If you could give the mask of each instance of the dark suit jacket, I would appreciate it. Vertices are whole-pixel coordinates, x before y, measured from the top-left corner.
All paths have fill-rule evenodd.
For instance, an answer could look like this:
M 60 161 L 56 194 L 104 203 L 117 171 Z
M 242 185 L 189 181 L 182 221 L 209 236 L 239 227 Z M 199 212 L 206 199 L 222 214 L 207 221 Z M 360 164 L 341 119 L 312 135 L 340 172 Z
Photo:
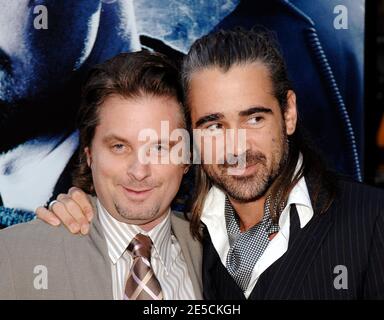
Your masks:
M 321 215 L 315 212 L 314 216 L 311 220 L 303 229 L 299 229 L 299 222 L 295 207 L 291 207 L 291 230 L 287 252 L 264 272 L 260 277 L 249 299 L 384 299 L 384 191 L 353 182 L 340 179 L 338 195 L 328 211 Z M 203 247 L 203 278 L 204 296 L 208 299 L 245 299 L 244 295 L 223 266 L 210 240 L 208 232 L 205 232 L 205 239 Z M 341 269 L 348 271 L 345 283 L 347 288 L 338 289 L 336 284 L 340 284 Z

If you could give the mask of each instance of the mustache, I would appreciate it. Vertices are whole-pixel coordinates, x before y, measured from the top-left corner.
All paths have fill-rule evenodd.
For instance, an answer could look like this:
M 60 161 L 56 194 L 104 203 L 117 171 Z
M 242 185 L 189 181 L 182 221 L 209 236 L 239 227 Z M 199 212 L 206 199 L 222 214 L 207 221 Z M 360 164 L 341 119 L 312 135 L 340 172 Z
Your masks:
M 219 167 L 226 169 L 230 168 L 241 167 L 246 167 L 254 165 L 259 163 L 265 165 L 267 160 L 265 155 L 262 153 L 258 151 L 254 152 L 254 151 L 249 150 L 244 153 L 237 156 L 233 154 L 228 154 L 226 158 L 224 159 L 224 163 L 219 165 Z
M 152 189 L 158 187 L 162 184 L 160 181 L 152 181 L 154 180 L 143 181 L 129 180 L 131 181 L 126 181 L 120 184 L 126 188 L 131 189 L 140 189 L 138 190 Z

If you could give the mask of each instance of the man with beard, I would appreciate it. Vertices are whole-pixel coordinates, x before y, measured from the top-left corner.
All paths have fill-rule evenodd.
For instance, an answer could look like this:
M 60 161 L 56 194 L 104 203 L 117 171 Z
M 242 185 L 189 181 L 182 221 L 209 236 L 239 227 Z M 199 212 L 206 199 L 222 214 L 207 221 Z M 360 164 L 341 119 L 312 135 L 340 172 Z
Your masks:
M 85 83 L 83 97 L 79 113 L 79 130 L 81 150 L 75 183 L 92 194 L 91 200 L 97 216 L 93 221 L 88 236 L 74 237 L 63 228 L 54 228 L 38 220 L 10 227 L 0 231 L 0 299 L 77 299 L 158 300 L 201 299 L 201 261 L 194 256 L 201 256 L 201 244 L 193 239 L 189 232 L 189 224 L 182 215 L 171 211 L 170 205 L 179 189 L 182 178 L 189 168 L 181 161 L 177 164 L 164 161 L 172 151 L 174 144 L 168 149 L 167 144 L 171 138 L 161 132 L 162 122 L 166 121 L 172 131 L 186 126 L 185 114 L 181 104 L 182 90 L 178 80 L 178 70 L 163 56 L 145 51 L 122 54 L 93 68 Z M 136 136 L 144 129 L 151 130 L 153 134 L 144 140 L 138 140 Z M 143 154 L 148 156 L 148 162 L 141 161 Z
M 212 148 L 216 148 L 217 139 L 226 136 L 227 130 L 246 130 L 246 140 L 234 155 L 225 150 L 223 163 L 207 163 L 204 158 L 204 150 L 200 150 L 203 163 L 197 170 L 196 193 L 191 212 L 191 230 L 193 235 L 203 240 L 203 275 L 204 297 L 208 299 L 333 299 L 384 298 L 384 219 L 383 214 L 384 196 L 382 191 L 337 176 L 327 171 L 321 159 L 304 138 L 299 127 L 295 94 L 288 78 L 284 61 L 271 36 L 263 32 L 238 30 L 219 31 L 195 41 L 183 62 L 182 77 L 186 105 L 189 109 L 192 127 L 208 133 L 213 139 Z M 79 217 L 90 211 L 84 194 L 73 188 L 71 197 L 62 195 L 59 199 L 63 204 L 52 206 L 53 211 L 67 225 L 81 221 Z M 41 207 L 38 211 L 39 217 L 51 223 L 58 222 L 54 216 Z M 232 158 L 243 159 L 243 167 L 234 168 Z

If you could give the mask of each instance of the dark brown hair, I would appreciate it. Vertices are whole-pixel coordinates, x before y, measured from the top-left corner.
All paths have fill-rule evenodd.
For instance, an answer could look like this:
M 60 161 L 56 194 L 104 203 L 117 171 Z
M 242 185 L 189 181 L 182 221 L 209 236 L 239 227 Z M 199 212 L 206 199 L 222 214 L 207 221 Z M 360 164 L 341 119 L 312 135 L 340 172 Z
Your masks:
M 183 62 L 181 75 L 186 105 L 189 109 L 188 97 L 190 80 L 194 72 L 208 68 L 217 67 L 226 72 L 234 65 L 240 65 L 257 62 L 261 63 L 267 67 L 273 86 L 273 94 L 278 101 L 283 115 L 286 109 L 288 91 L 293 89 L 287 73 L 285 62 L 280 52 L 274 35 L 264 29 L 257 29 L 247 30 L 240 28 L 232 30 L 220 30 L 205 36 L 195 42 Z M 288 137 L 289 141 L 289 148 L 288 157 L 279 176 L 275 180 L 267 192 L 275 199 L 270 204 L 272 219 L 277 222 L 281 213 L 281 209 L 287 201 L 290 191 L 304 175 L 310 190 L 315 211 L 322 213 L 326 211 L 332 203 L 335 191 L 332 174 L 327 171 L 324 163 L 321 158 L 303 135 L 302 129 L 299 124 L 294 134 Z M 200 219 L 205 199 L 212 183 L 202 168 L 198 166 L 196 174 L 195 194 L 191 209 L 191 231 L 196 238 L 200 238 L 200 230 L 201 224 Z M 303 155 L 303 163 L 295 175 L 295 169 L 300 153 Z
M 179 81 L 179 71 L 177 67 L 163 55 L 143 50 L 138 52 L 123 53 L 101 64 L 94 66 L 90 71 L 83 85 L 81 105 L 78 114 L 77 124 L 80 136 L 80 152 L 78 165 L 73 175 L 73 184 L 88 193 L 95 195 L 91 170 L 87 165 L 86 156 L 84 151 L 85 147 L 90 147 L 92 141 L 99 121 L 100 108 L 106 98 L 112 95 L 119 95 L 126 98 L 137 98 L 144 95 L 163 96 L 175 97 L 180 104 L 182 122 L 185 127 L 186 119 L 182 105 L 182 91 Z

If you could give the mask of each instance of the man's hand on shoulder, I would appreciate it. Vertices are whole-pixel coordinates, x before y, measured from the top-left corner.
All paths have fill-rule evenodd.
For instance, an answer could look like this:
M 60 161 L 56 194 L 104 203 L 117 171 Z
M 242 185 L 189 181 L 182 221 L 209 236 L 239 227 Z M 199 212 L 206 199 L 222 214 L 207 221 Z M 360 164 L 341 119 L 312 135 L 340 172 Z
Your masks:
M 89 223 L 93 218 L 94 215 L 92 206 L 86 193 L 80 189 L 75 187 L 69 188 L 68 194 L 60 194 L 55 201 L 51 202 L 48 209 L 39 206 L 36 210 L 37 217 L 43 221 L 53 226 L 57 226 L 63 223 L 71 233 L 76 234 L 80 232 L 84 235 L 89 232 Z

